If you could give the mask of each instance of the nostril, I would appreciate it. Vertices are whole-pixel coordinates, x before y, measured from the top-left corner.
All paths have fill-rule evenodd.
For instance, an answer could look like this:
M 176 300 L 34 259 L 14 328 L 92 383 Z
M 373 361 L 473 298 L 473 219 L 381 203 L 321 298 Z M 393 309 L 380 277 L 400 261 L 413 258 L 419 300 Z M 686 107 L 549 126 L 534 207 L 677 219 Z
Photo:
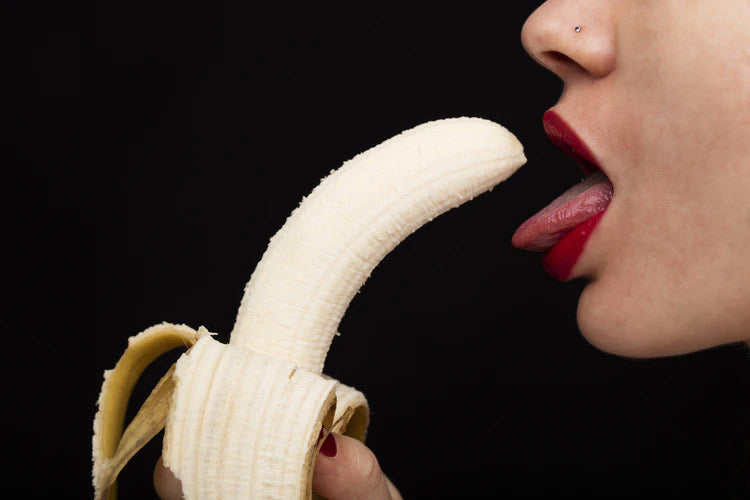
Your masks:
M 542 53 L 542 58 L 552 65 L 557 66 L 573 66 L 577 68 L 583 69 L 583 67 L 573 59 L 566 55 L 560 52 L 556 51 L 546 51 Z
M 572 59 L 564 54 L 557 51 L 547 51 L 542 54 L 547 58 L 555 62 L 567 64 L 572 63 L 576 63 Z

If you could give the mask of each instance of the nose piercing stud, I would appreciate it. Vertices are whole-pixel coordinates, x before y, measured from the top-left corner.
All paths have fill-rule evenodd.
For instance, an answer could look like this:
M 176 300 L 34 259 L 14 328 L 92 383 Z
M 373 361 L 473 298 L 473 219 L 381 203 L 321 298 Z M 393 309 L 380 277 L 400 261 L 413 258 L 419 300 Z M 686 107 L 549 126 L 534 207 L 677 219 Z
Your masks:
M 576 33 L 580 33 L 581 31 L 581 26 L 579 25 L 577 26 L 575 26 L 575 31 Z

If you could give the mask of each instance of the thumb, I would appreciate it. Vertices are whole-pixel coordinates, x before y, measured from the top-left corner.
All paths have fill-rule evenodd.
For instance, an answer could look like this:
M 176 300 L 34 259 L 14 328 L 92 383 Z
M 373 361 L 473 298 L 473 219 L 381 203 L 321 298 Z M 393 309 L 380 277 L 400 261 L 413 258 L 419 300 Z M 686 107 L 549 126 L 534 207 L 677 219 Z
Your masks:
M 320 495 L 330 500 L 356 499 L 363 500 L 402 500 L 401 495 L 383 473 L 378 461 L 373 452 L 358 440 L 340 434 L 330 433 L 322 446 L 315 465 L 313 480 L 313 490 Z
M 158 496 L 162 500 L 179 500 L 183 498 L 181 483 L 181 481 L 174 476 L 170 470 L 163 465 L 162 459 L 160 456 L 156 464 L 153 475 L 153 483 Z

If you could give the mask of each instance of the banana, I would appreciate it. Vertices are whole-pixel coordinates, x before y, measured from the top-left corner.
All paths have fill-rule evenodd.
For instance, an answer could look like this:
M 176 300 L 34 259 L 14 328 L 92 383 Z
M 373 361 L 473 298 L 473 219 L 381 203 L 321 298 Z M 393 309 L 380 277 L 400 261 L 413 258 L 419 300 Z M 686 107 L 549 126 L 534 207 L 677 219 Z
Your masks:
M 370 411 L 364 394 L 322 374 L 326 355 L 348 305 L 380 260 L 406 237 L 431 219 L 490 189 L 516 171 L 526 161 L 521 143 L 502 126 L 479 118 L 456 118 L 425 123 L 398 135 L 344 163 L 323 180 L 295 210 L 271 240 L 245 289 L 228 345 L 219 343 L 206 330 L 163 324 L 135 336 L 114 371 L 106 373 L 94 426 L 93 471 L 96 498 L 114 498 L 114 482 L 121 465 L 165 424 L 162 461 L 180 481 L 186 498 L 231 498 L 310 499 L 313 463 L 326 432 L 342 432 L 364 441 Z M 125 404 L 144 365 L 176 342 L 175 337 L 190 347 L 155 389 L 125 433 L 121 433 Z M 172 343 L 153 340 L 165 335 L 173 339 Z

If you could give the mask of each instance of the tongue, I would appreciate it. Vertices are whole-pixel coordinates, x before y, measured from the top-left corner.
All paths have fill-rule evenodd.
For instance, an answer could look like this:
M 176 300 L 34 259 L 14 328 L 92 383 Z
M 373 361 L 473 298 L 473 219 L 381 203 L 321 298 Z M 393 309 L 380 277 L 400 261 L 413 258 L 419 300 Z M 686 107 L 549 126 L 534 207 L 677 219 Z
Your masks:
M 606 209 L 612 197 L 614 187 L 602 171 L 597 171 L 561 195 L 546 207 L 523 223 L 517 230 L 512 238 L 512 244 L 517 248 L 535 251 L 544 251 L 555 245 L 565 234 L 578 225 Z

